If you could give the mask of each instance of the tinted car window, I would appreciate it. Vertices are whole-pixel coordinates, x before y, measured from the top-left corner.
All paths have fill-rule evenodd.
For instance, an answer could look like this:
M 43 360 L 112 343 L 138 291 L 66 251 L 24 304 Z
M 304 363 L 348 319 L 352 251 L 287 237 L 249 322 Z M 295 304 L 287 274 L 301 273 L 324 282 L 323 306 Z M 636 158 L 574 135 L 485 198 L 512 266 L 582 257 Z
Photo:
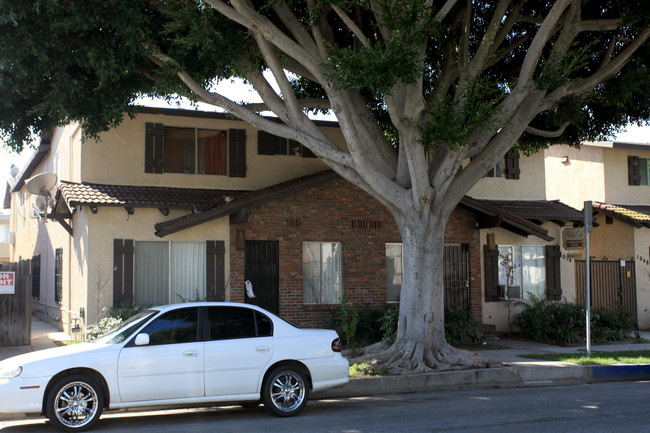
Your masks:
M 214 340 L 240 338 L 248 338 L 256 336 L 254 311 L 244 308 L 220 307 L 215 307 L 208 310 L 210 329 L 210 339 Z
M 273 336 L 273 327 L 271 319 L 264 315 L 258 312 L 257 311 L 255 315 L 257 320 L 258 336 L 262 337 L 263 336 Z
M 197 342 L 198 318 L 198 311 L 196 308 L 174 311 L 166 314 L 155 320 L 150 324 L 144 328 L 143 332 L 149 334 L 150 338 L 150 344 L 154 345 Z

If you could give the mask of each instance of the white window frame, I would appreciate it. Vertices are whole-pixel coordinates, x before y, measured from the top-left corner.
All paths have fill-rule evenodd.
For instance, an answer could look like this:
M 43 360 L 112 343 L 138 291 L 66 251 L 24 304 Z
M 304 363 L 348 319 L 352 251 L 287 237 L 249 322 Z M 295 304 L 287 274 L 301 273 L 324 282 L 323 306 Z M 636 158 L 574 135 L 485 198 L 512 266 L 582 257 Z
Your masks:
M 399 303 L 399 295 L 401 292 L 401 287 L 403 279 L 403 243 L 386 243 L 386 299 L 387 303 Z M 400 247 L 399 264 L 399 270 L 396 265 L 394 269 L 393 275 L 395 279 L 399 279 L 399 287 L 397 299 L 396 300 L 393 296 L 389 296 L 389 286 L 398 286 L 395 280 L 391 283 L 389 280 L 389 262 L 392 258 L 394 265 L 395 265 L 394 260 L 398 258 L 398 256 L 394 255 L 389 256 L 389 247 Z
M 537 245 L 498 245 L 499 254 L 498 259 L 498 272 L 499 286 L 501 289 L 501 298 L 505 300 L 520 300 L 545 299 L 547 290 L 545 246 Z M 525 263 L 542 260 L 541 266 L 529 266 Z M 534 254 L 534 257 L 528 258 L 523 257 L 527 254 Z
M 303 242 L 303 301 L 305 305 L 322 305 L 341 304 L 343 295 L 342 242 Z M 325 277 L 323 270 L 326 266 L 324 259 L 324 248 L 328 246 L 333 249 L 334 256 L 334 260 L 332 272 L 333 276 L 333 280 Z M 314 251 L 318 251 L 318 257 L 312 262 L 308 260 L 310 255 L 314 255 Z M 309 277 L 314 274 L 314 278 Z
M 176 241 L 136 240 L 134 243 L 135 254 L 134 255 L 134 302 L 135 305 L 150 305 L 147 303 L 143 303 L 138 300 L 138 292 L 142 289 L 138 287 L 138 281 L 140 277 L 138 266 L 138 260 L 137 253 L 139 244 L 149 243 L 166 244 L 167 253 L 167 273 L 166 277 L 167 291 L 164 295 L 166 298 L 163 303 L 177 303 L 187 301 L 203 300 L 207 297 L 206 278 L 206 259 L 205 255 L 206 249 L 206 241 Z M 196 275 L 195 281 L 199 282 L 200 287 L 188 288 L 187 298 L 183 293 L 174 292 L 172 293 L 174 281 L 174 265 L 172 261 L 174 253 L 173 250 L 173 244 L 186 244 L 190 243 L 200 245 L 203 255 L 203 262 L 193 268 L 201 270 L 195 273 Z

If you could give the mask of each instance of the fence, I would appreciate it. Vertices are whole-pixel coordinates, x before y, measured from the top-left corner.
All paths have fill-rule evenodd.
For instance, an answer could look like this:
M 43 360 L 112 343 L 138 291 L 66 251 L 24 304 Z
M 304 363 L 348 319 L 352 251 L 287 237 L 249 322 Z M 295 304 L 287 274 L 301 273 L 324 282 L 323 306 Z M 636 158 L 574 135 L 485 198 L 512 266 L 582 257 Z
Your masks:
M 0 271 L 11 271 L 15 272 L 15 294 L 0 294 L 0 346 L 6 346 L 29 345 L 31 336 L 31 287 L 32 283 L 31 260 L 22 260 L 18 263 L 4 264 L 0 266 Z
M 591 288 L 590 292 L 591 306 L 595 308 L 614 308 L 621 305 L 636 322 L 637 316 L 636 293 L 635 266 L 634 261 L 624 261 L 624 266 L 620 266 L 622 261 L 590 260 L 590 272 Z M 583 306 L 586 302 L 586 268 L 584 260 L 577 260 L 575 263 L 577 302 Z

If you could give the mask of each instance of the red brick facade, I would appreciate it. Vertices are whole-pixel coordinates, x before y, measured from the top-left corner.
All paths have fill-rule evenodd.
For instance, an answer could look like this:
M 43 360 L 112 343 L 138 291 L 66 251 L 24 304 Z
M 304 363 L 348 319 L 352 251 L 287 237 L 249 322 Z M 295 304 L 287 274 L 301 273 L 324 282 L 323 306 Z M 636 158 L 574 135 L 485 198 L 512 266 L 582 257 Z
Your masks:
M 400 243 L 401 237 L 393 218 L 386 208 L 362 190 L 342 179 L 338 179 L 293 195 L 252 208 L 245 223 L 231 224 L 230 277 L 232 301 L 243 302 L 245 298 L 244 283 L 245 262 L 244 251 L 236 248 L 236 230 L 244 230 L 246 240 L 277 241 L 279 246 L 279 274 L 280 278 L 279 311 L 281 316 L 301 326 L 310 327 L 326 327 L 338 305 L 307 305 L 303 304 L 302 257 L 303 242 L 341 242 L 343 250 L 343 293 L 352 305 L 383 309 L 386 304 L 386 243 Z M 472 212 L 458 208 L 453 214 L 445 234 L 445 242 L 469 244 L 472 311 L 480 322 L 481 302 L 480 248 L 478 232 Z

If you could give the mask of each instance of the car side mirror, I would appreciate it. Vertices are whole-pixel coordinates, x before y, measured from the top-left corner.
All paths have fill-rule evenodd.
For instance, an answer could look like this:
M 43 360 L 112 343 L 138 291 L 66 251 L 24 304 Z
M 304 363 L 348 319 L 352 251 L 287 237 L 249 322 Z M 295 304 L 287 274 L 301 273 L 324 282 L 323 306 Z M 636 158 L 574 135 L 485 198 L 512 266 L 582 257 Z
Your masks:
M 150 339 L 149 334 L 145 333 L 141 333 L 136 336 L 135 341 L 135 345 L 138 346 L 145 346 L 150 344 Z

